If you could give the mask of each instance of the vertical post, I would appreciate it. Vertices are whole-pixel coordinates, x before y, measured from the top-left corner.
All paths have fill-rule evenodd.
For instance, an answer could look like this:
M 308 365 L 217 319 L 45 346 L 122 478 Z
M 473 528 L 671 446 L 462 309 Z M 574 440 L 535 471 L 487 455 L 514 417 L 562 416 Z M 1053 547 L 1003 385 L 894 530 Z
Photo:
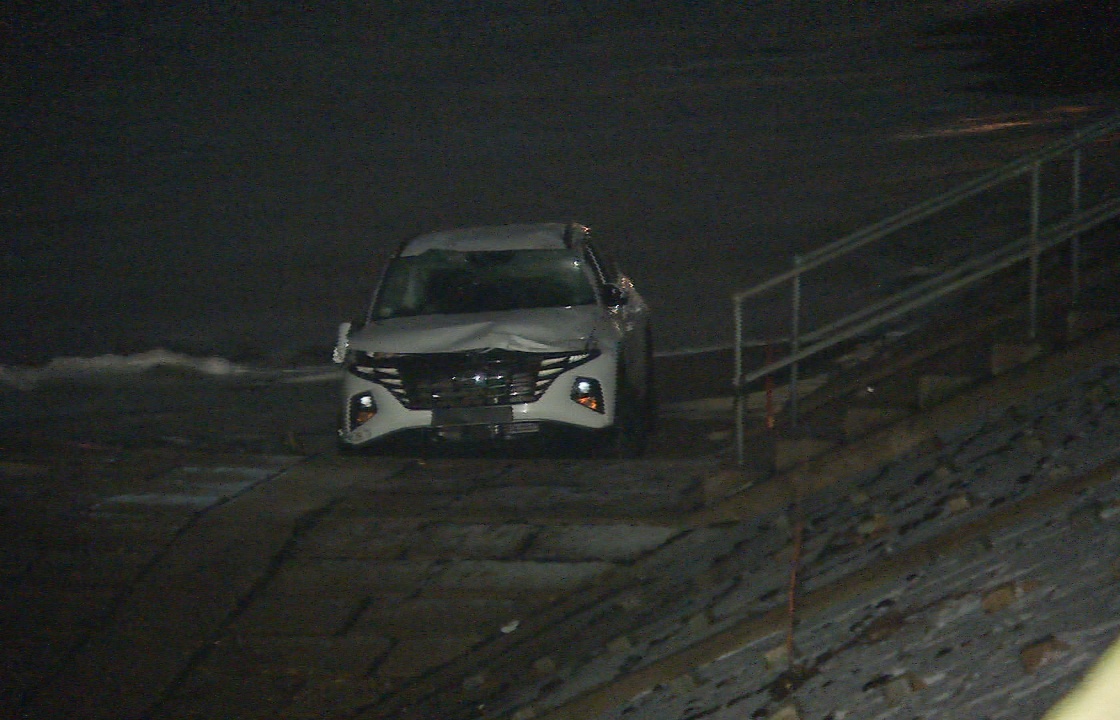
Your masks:
M 792 288 L 792 299 L 790 332 L 791 342 L 791 356 L 796 356 L 800 349 L 801 282 L 802 276 L 800 269 L 802 262 L 800 255 L 795 255 L 793 259 L 795 271 Z M 798 404 L 799 394 L 798 390 L 799 368 L 799 361 L 794 361 L 790 366 L 789 401 L 791 427 L 796 427 L 798 423 Z
M 1070 241 L 1071 285 L 1071 304 L 1077 305 L 1081 288 L 1080 257 L 1081 253 L 1080 234 L 1075 234 Z M 1072 167 L 1071 202 L 1071 215 L 1075 217 L 1080 213 L 1081 205 L 1081 149 L 1077 148 L 1073 150 Z
M 1039 235 L 1040 207 L 1040 173 L 1041 161 L 1037 161 L 1032 165 L 1031 178 L 1030 238 L 1031 247 L 1029 293 L 1029 339 L 1033 341 L 1037 338 L 1038 324 L 1038 309 L 1039 299 L 1038 294 L 1040 256 Z
M 737 296 L 733 296 L 734 338 L 734 373 L 733 384 L 735 395 L 734 401 L 736 414 L 735 428 L 736 462 L 741 467 L 745 461 L 744 434 L 744 406 L 743 389 L 741 385 L 743 359 L 742 316 L 742 300 Z

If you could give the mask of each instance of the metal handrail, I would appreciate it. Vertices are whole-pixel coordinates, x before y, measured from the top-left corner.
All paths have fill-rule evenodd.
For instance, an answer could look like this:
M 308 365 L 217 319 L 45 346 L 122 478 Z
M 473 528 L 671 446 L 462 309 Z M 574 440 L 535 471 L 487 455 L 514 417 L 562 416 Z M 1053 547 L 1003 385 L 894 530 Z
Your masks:
M 1029 235 L 984 256 L 975 258 L 876 304 L 876 309 L 883 311 L 868 320 L 845 327 L 859 318 L 870 314 L 861 310 L 816 331 L 801 336 L 803 342 L 822 337 L 826 338 L 801 349 L 798 353 L 773 362 L 741 376 L 740 382 L 745 384 L 774 373 L 802 360 L 930 304 L 943 297 L 1031 257 L 1034 252 Z M 1120 217 L 1120 198 L 1113 198 L 1048 229 L 1039 242 L 1039 249 L 1045 251 L 1112 218 Z M 914 299 L 902 302 L 914 294 Z
M 788 367 L 790 371 L 790 415 L 796 424 L 798 362 L 925 306 L 1019 262 L 1030 261 L 1030 334 L 1033 339 L 1037 329 L 1037 291 L 1040 253 L 1068 240 L 1072 247 L 1071 283 L 1076 293 L 1080 280 L 1078 239 L 1080 234 L 1120 215 L 1120 197 L 1105 201 L 1089 209 L 1081 211 L 1081 148 L 1090 142 L 1120 130 L 1120 115 L 1097 122 L 953 189 L 801 256 L 794 256 L 794 268 L 732 295 L 735 343 L 735 363 L 733 383 L 736 390 L 736 453 L 739 464 L 745 460 L 743 443 L 745 403 L 741 395 L 746 384 Z M 1027 174 L 1031 175 L 1030 233 L 984 255 L 973 257 L 943 272 L 891 296 L 862 307 L 829 324 L 809 332 L 800 332 L 801 278 L 808 271 L 860 249 L 990 189 Z M 743 301 L 787 282 L 791 283 L 790 353 L 746 374 L 743 369 Z M 1041 202 L 1040 171 L 1043 163 L 1069 154 L 1073 154 L 1070 215 L 1043 230 L 1039 210 Z
M 995 186 L 1029 172 L 1034 164 L 1055 158 L 1090 141 L 1120 130 L 1120 117 L 1114 117 L 1093 124 L 1072 135 L 1053 143 L 929 200 L 922 202 L 885 219 L 863 228 L 822 247 L 799 256 L 800 264 L 797 268 L 778 274 L 749 288 L 732 294 L 733 301 L 740 301 L 761 293 L 851 251 L 922 220 L 939 211 L 957 204 Z

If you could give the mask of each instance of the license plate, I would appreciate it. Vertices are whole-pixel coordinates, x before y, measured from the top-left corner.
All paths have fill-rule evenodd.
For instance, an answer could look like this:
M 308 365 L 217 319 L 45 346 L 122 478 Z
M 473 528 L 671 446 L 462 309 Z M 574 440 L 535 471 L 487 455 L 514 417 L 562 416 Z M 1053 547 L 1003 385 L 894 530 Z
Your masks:
M 431 423 L 432 427 L 440 427 L 458 425 L 500 424 L 512 422 L 513 418 L 513 411 L 511 406 L 497 406 L 493 407 L 445 408 L 433 409 Z

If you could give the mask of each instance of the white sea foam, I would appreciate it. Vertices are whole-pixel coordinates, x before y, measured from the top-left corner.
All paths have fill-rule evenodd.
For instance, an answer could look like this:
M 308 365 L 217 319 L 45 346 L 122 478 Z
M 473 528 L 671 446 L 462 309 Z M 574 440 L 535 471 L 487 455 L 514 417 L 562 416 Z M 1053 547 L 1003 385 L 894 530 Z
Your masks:
M 58 357 L 41 366 L 0 366 L 0 387 L 23 391 L 33 390 L 45 382 L 84 381 L 139 374 L 159 369 L 172 368 L 192 372 L 200 376 L 221 377 L 237 376 L 252 379 L 266 379 L 289 384 L 322 383 L 339 381 L 341 370 L 335 365 L 300 366 L 280 369 L 256 367 L 239 363 L 217 356 L 197 357 L 161 349 L 128 355 L 108 354 L 90 357 Z M 722 345 L 679 349 L 657 353 L 658 357 L 699 355 L 727 349 L 731 346 Z
M 247 370 L 229 360 L 219 357 L 194 357 L 162 349 L 155 349 L 146 352 L 128 355 L 108 354 L 92 357 L 61 357 L 53 359 L 43 366 L 0 366 L 0 386 L 22 390 L 31 390 L 42 383 L 52 381 L 83 380 L 116 375 L 133 375 L 161 368 L 173 368 L 186 370 L 207 376 L 228 376 L 243 373 Z

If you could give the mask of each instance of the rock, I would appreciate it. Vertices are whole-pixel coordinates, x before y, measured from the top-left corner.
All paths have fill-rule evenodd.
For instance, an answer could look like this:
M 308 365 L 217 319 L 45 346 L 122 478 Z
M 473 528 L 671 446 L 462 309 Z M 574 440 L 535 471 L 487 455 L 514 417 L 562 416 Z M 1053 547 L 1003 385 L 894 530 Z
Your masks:
M 919 677 L 909 672 L 885 682 L 881 687 L 888 706 L 893 707 L 901 703 L 910 695 L 926 688 L 926 683 Z
M 856 530 L 861 536 L 868 537 L 881 534 L 889 530 L 889 518 L 885 515 L 880 513 L 872 516 L 862 521 L 857 525 Z
M 959 493 L 948 498 L 945 504 L 946 509 L 952 514 L 958 514 L 971 508 L 973 503 L 970 497 L 967 493 Z
M 1027 593 L 1037 589 L 1037 583 L 1030 580 L 1021 580 L 1002 584 L 986 592 L 982 598 L 981 605 L 985 612 L 990 614 L 1002 611 L 1013 604 Z
M 956 472 L 949 466 L 942 464 L 935 469 L 933 474 L 934 478 L 940 482 L 944 482 L 953 478 Z
M 723 573 L 715 567 L 711 567 L 696 575 L 692 581 L 694 586 L 698 589 L 702 591 L 712 590 L 718 587 L 724 580 Z
M 907 416 L 910 412 L 903 408 L 863 407 L 853 407 L 848 409 L 845 415 L 843 426 L 844 436 L 850 441 L 866 435 L 873 431 L 890 424 Z
M 689 631 L 692 635 L 703 635 L 712 626 L 712 619 L 709 612 L 705 610 L 692 616 L 687 620 L 686 624 Z
M 464 679 L 462 685 L 465 690 L 476 689 L 481 687 L 486 684 L 487 676 L 485 672 L 481 672 Z
M 1070 467 L 1065 465 L 1054 465 L 1049 472 L 1049 477 L 1052 479 L 1063 479 L 1072 476 L 1072 471 Z
M 1022 448 L 1028 451 L 1037 453 L 1043 451 L 1045 448 L 1045 442 L 1039 435 L 1032 431 L 1028 431 L 1023 438 L 1021 445 Z
M 627 636 L 623 635 L 616 638 L 607 643 L 607 650 L 614 654 L 620 654 L 628 652 L 633 648 L 632 644 L 630 640 Z
M 511 720 L 531 720 L 537 717 L 536 711 L 531 707 L 527 706 L 519 709 L 511 716 Z
M 931 374 L 919 376 L 918 385 L 918 405 L 920 409 L 927 410 L 948 399 L 975 381 L 974 377 L 959 375 L 935 375 Z
M 793 559 L 795 546 L 791 543 L 785 545 L 771 556 L 776 563 L 783 565 L 787 565 L 791 563 Z
M 767 667 L 772 670 L 783 669 L 788 666 L 790 659 L 789 647 L 787 643 L 783 643 L 773 648 L 765 653 L 764 657 Z
M 545 656 L 534 661 L 532 665 L 533 671 L 539 675 L 545 676 L 553 674 L 557 670 L 557 665 L 554 659 L 550 656 Z
M 1001 611 L 1012 605 L 1017 600 L 1018 596 L 1014 583 L 1006 583 L 984 594 L 981 601 L 981 606 L 987 614 L 992 614 Z
M 799 438 L 795 439 L 780 439 L 775 442 L 774 469 L 778 472 L 784 472 L 804 463 L 813 458 L 817 457 L 836 445 L 835 441 L 813 438 Z
M 686 695 L 696 690 L 698 684 L 694 676 L 690 673 L 673 678 L 668 685 L 668 689 L 672 694 L 677 696 Z
M 905 620 L 899 612 L 889 612 L 869 623 L 861 634 L 860 639 L 864 644 L 873 644 L 881 641 L 896 633 L 905 625 Z
M 1100 519 L 1105 521 L 1113 519 L 1115 517 L 1120 516 L 1120 500 L 1114 500 L 1100 509 L 1098 515 Z
M 753 485 L 752 479 L 748 477 L 743 469 L 737 468 L 724 468 L 703 477 L 702 482 L 702 491 L 705 504 L 710 506 Z
M 1067 653 L 1070 648 L 1068 644 L 1052 636 L 1048 636 L 1023 648 L 1020 653 L 1020 658 L 1026 673 L 1032 673 L 1058 659 Z
M 850 503 L 855 507 L 859 507 L 867 504 L 870 500 L 869 496 L 866 492 L 858 491 L 851 494 L 849 498 Z
M 781 706 L 768 716 L 768 720 L 801 720 L 800 709 L 797 704 L 792 702 Z
M 992 375 L 1000 375 L 1029 362 L 1041 355 L 1043 349 L 1039 343 L 996 343 L 992 349 L 990 359 L 990 367 Z
M 1070 512 L 1068 519 L 1070 527 L 1076 530 L 1084 530 L 1093 528 L 1097 523 L 1100 518 L 1100 512 L 1098 507 L 1092 505 L 1079 507 Z

